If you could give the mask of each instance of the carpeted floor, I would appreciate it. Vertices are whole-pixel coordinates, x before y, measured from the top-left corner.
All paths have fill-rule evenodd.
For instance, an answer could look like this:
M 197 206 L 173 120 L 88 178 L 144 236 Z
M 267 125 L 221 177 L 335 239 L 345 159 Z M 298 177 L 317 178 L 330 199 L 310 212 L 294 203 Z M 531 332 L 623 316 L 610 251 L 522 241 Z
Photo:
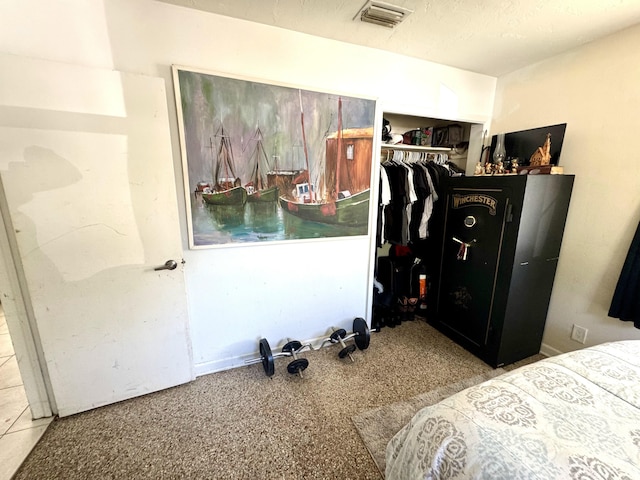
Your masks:
M 415 320 L 372 334 L 369 350 L 354 352 L 355 363 L 339 359 L 337 346 L 302 354 L 311 362 L 303 380 L 286 372 L 287 359 L 276 359 L 276 373 L 271 379 L 265 376 L 260 364 L 204 376 L 189 384 L 54 421 L 13 479 L 141 479 L 243 479 L 272 478 L 339 479 L 380 479 L 380 474 L 351 420 L 358 413 L 406 399 L 493 370 L 421 320 Z
M 384 477 L 386 465 L 386 447 L 388 443 L 413 417 L 419 411 L 426 406 L 433 405 L 446 398 L 467 388 L 505 373 L 504 369 L 498 368 L 418 395 L 406 400 L 375 408 L 358 414 L 352 418 L 360 436 L 372 457 L 382 476 Z

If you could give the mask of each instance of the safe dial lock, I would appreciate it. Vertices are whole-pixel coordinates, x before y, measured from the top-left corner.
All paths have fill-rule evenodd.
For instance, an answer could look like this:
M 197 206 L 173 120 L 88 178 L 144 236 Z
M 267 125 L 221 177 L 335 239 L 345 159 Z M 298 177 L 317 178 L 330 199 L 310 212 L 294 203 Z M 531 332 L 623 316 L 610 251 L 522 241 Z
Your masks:
M 475 226 L 476 222 L 477 222 L 475 217 L 470 215 L 464 219 L 464 226 L 468 228 Z

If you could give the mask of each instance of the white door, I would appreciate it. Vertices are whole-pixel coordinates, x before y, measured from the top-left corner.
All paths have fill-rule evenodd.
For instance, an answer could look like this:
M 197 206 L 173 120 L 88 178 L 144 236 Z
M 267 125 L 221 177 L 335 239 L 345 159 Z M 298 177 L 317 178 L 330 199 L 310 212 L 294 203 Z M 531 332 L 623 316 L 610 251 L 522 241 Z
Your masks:
M 64 416 L 190 381 L 194 378 L 189 333 L 176 189 L 164 79 L 10 56 L 0 54 L 0 69 L 3 79 L 0 83 L 0 177 L 4 186 L 19 253 L 18 264 L 22 269 L 44 357 L 45 374 L 49 377 L 58 413 Z M 153 270 L 170 259 L 178 263 L 174 270 Z

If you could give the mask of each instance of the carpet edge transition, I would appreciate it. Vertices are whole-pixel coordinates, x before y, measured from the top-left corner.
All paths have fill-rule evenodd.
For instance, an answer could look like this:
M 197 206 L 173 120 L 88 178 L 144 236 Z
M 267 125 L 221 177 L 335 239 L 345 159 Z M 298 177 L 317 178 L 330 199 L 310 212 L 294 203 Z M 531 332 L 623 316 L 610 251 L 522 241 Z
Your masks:
M 386 462 L 385 456 L 386 446 L 393 436 L 421 409 L 427 406 L 432 405 L 454 394 L 467 388 L 506 373 L 504 369 L 498 368 L 418 395 L 405 400 L 364 411 L 352 417 L 352 421 L 360 437 L 382 476 L 384 479 Z

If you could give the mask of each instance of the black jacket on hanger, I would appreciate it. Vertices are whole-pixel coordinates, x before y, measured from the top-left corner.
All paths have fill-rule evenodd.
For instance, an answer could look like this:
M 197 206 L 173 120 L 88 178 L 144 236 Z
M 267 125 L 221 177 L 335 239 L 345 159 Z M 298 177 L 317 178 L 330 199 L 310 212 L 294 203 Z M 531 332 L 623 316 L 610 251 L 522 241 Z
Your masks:
M 633 321 L 636 328 L 640 328 L 640 223 L 631 244 L 616 287 L 608 314 L 610 317 L 617 318 L 624 321 Z

